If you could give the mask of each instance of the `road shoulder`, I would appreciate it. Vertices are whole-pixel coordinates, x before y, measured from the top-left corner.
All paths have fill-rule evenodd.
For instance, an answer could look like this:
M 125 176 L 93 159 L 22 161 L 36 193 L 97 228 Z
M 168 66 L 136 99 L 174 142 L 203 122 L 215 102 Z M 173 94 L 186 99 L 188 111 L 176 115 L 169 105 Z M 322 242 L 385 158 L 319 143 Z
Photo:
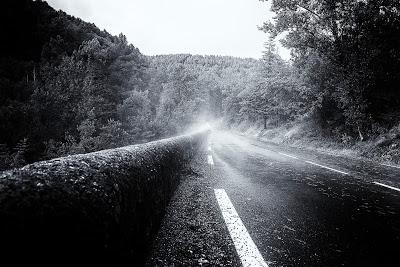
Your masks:
M 190 171 L 182 181 L 170 203 L 163 221 L 154 243 L 152 251 L 146 263 L 147 266 L 240 266 L 235 249 L 220 213 L 213 191 L 213 171 L 207 163 L 207 158 L 205 154 L 200 155 L 196 158 Z

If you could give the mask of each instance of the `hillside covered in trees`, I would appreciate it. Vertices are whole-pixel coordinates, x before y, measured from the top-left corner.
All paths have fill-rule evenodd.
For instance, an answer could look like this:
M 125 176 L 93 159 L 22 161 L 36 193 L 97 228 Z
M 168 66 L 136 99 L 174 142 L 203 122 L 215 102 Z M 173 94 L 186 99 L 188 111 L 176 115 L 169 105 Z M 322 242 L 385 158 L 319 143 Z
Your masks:
M 30 162 L 71 154 L 82 153 L 148 141 L 177 134 L 189 128 L 194 124 L 222 115 L 222 105 L 232 105 L 224 100 L 231 92 L 250 85 L 259 63 L 252 59 L 238 59 L 229 57 L 178 55 L 147 57 L 141 54 L 137 48 L 128 43 L 124 35 L 113 36 L 91 24 L 60 11 L 56 11 L 43 1 L 22 0 L 24 1 L 2 1 L 0 14 L 2 25 L 13 25 L 5 28 L 7 39 L 1 42 L 0 69 L 0 169 L 18 167 Z
M 378 156 L 385 160 L 400 161 L 400 71 L 400 2 L 391 0 L 363 1 L 314 1 L 302 0 L 294 1 L 273 0 L 272 9 L 276 14 L 275 20 L 264 23 L 261 29 L 268 33 L 272 40 L 278 36 L 285 36 L 282 43 L 292 51 L 292 61 L 289 66 L 279 58 L 274 51 L 273 43 L 268 47 L 264 58 L 263 67 L 264 72 L 258 86 L 245 94 L 242 109 L 250 118 L 260 123 L 260 115 L 264 117 L 265 129 L 260 134 L 270 139 L 279 136 L 278 140 L 292 143 L 302 139 L 317 141 L 317 145 L 326 142 L 336 144 L 340 147 L 354 148 L 369 156 Z
M 21 0 L 17 1 L 6 0 L 1 2 L 0 17 L 2 25 L 13 25 L 4 29 L 0 56 L 0 170 L 20 166 L 30 162 L 72 154 L 83 153 L 153 140 L 183 132 L 194 124 L 222 118 L 226 126 L 239 129 L 260 128 L 259 135 L 291 142 L 295 139 L 320 140 L 348 147 L 366 143 L 371 144 L 363 150 L 372 150 L 390 160 L 400 160 L 397 150 L 400 143 L 400 87 L 400 2 L 387 0 L 369 1 L 288 1 L 276 0 L 271 4 L 277 18 L 272 22 L 267 22 L 260 28 L 270 35 L 262 60 L 215 56 L 200 56 L 187 54 L 146 56 L 128 42 L 124 35 L 114 36 L 92 24 L 53 9 L 44 1 Z M 284 34 L 283 44 L 292 50 L 292 62 L 282 61 L 275 48 L 275 38 Z
M 45 1 L 3 1 L 1 5 L 1 25 L 12 25 L 12 27 L 4 27 L 7 40 L 1 42 L 0 69 L 0 96 L 1 100 L 0 115 L 0 144 L 1 162 L 2 168 L 21 166 L 27 162 L 73 153 L 86 152 L 122 144 L 132 129 L 123 124 L 120 118 L 130 98 L 134 93 L 143 91 L 146 85 L 146 58 L 133 46 L 128 44 L 124 35 L 112 36 L 105 31 L 101 31 L 95 26 L 61 12 L 56 12 Z

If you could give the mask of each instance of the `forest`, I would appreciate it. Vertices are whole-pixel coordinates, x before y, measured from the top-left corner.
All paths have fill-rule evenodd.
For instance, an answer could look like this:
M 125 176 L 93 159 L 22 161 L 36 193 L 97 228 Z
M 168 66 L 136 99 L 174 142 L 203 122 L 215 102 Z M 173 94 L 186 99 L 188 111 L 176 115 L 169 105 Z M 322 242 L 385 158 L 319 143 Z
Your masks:
M 365 153 L 383 155 L 387 160 L 400 161 L 398 150 L 400 143 L 400 72 L 400 2 L 388 0 L 364 1 L 288 0 L 272 0 L 272 10 L 277 14 L 273 22 L 266 22 L 259 28 L 267 34 L 265 50 L 262 59 L 191 55 L 187 54 L 145 56 L 121 34 L 116 37 L 62 11 L 56 11 L 43 1 L 22 0 L 16 1 L 6 0 L 1 2 L 0 17 L 2 25 L 14 25 L 4 29 L 0 52 L 0 170 L 19 167 L 31 162 L 150 141 L 182 133 L 197 123 L 221 119 L 226 127 L 236 129 L 260 125 L 261 132 L 272 131 L 274 136 L 282 134 L 288 143 L 294 138 L 332 143 L 344 147 L 362 147 Z M 283 35 L 283 45 L 291 49 L 292 58 L 289 62 L 281 59 L 275 47 L 276 39 Z

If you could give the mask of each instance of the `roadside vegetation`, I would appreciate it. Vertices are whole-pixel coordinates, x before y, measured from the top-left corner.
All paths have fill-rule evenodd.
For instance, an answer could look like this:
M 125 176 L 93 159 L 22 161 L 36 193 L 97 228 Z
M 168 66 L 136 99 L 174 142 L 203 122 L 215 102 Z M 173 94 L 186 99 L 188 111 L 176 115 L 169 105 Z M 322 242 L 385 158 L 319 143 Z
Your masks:
M 124 35 L 114 36 L 94 25 L 60 11 L 56 11 L 43 1 L 21 0 L 22 1 L 6 0 L 1 3 L 0 16 L 2 25 L 13 25 L 13 27 L 5 27 L 3 35 L 8 37 L 1 43 L 0 56 L 0 170 L 23 166 L 28 163 L 73 154 L 84 153 L 131 144 L 140 143 L 175 135 L 184 131 L 194 124 L 222 116 L 222 100 L 233 91 L 237 91 L 250 82 L 259 65 L 259 60 L 212 56 L 173 55 L 149 57 L 144 55 L 135 47 L 129 43 Z
M 260 28 L 270 34 L 271 39 L 268 43 L 263 60 L 263 72 L 257 85 L 249 90 L 240 93 L 240 114 L 234 122 L 242 128 L 258 128 L 258 135 L 267 139 L 306 146 L 352 149 L 365 156 L 374 157 L 389 161 L 400 162 L 400 108 L 400 22 L 400 2 L 387 0 L 365 1 L 314 1 L 302 0 L 294 1 L 273 0 L 272 9 L 276 14 L 274 21 L 267 22 Z M 281 60 L 274 49 L 273 40 L 282 34 L 284 45 L 292 50 L 292 59 L 290 63 Z
M 7 0 L 1 3 L 0 19 L 3 26 L 12 23 L 14 27 L 5 27 L 3 35 L 8 39 L 1 42 L 0 57 L 0 170 L 23 166 L 27 163 L 62 156 L 145 142 L 181 133 L 196 123 L 222 118 L 227 127 L 246 130 L 273 141 L 297 145 L 353 149 L 368 157 L 379 157 L 385 160 L 399 162 L 400 130 L 400 2 L 388 0 L 340 1 L 272 0 L 272 8 L 276 15 L 275 20 L 264 24 L 260 29 L 269 34 L 262 60 L 214 56 L 182 55 L 145 56 L 122 35 L 114 36 L 92 24 L 53 9 L 44 1 L 21 0 L 17 1 Z M 289 63 L 281 59 L 275 48 L 276 39 L 282 36 L 284 45 L 292 50 L 292 59 Z

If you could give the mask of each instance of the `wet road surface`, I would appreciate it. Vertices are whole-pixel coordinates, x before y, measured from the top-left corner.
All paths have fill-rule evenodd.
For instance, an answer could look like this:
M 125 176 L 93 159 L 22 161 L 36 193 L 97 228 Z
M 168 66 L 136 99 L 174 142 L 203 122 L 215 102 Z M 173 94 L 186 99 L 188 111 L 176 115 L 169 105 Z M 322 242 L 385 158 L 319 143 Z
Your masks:
M 168 266 L 172 265 L 251 266 L 398 266 L 397 260 L 400 250 L 400 169 L 371 162 L 328 155 L 270 144 L 223 132 L 213 132 L 205 150 L 190 178 L 184 180 L 174 197 L 155 243 L 148 265 Z M 197 227 L 191 226 L 194 220 Z

